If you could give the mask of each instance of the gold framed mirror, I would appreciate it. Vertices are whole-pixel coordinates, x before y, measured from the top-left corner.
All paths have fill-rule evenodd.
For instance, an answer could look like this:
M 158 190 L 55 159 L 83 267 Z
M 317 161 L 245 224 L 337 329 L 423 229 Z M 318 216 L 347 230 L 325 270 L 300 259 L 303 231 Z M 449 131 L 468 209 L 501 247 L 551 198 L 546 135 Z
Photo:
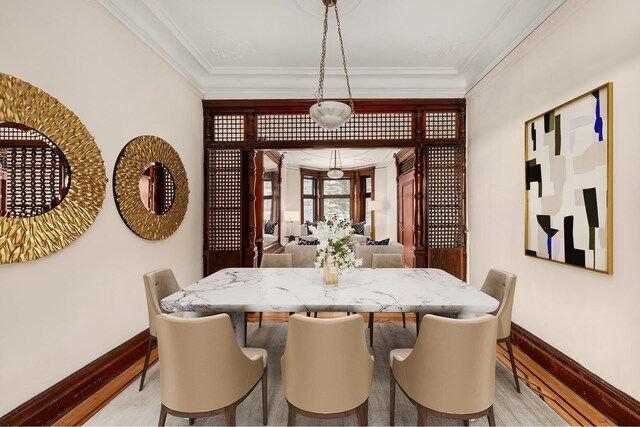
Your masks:
M 113 186 L 116 205 L 125 224 L 137 235 L 148 240 L 161 240 L 170 236 L 178 229 L 186 213 L 189 193 L 187 175 L 179 155 L 169 143 L 156 136 L 145 135 L 132 139 L 120 152 L 114 169 Z
M 107 178 L 101 153 L 93 138 L 77 116 L 49 94 L 36 87 L 13 76 L 0 73 L 0 264 L 11 263 L 37 259 L 62 249 L 77 239 L 91 226 L 101 209 L 105 198 Z

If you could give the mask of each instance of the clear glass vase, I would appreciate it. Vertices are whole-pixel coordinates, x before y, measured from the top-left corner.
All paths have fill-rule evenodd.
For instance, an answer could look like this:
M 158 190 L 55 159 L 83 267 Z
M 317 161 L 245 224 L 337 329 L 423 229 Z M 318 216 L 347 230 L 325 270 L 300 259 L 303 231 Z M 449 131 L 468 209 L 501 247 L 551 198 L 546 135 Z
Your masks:
M 336 273 L 332 273 L 329 268 L 328 265 L 328 256 L 325 255 L 325 257 L 323 263 L 323 276 L 325 284 L 329 284 L 334 285 L 338 283 L 339 275 Z

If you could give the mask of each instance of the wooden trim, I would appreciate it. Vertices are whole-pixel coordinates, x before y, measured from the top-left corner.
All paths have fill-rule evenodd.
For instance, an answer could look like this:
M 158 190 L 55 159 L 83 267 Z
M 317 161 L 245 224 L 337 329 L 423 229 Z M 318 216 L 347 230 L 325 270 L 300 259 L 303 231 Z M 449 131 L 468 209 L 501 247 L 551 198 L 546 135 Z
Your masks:
M 87 398 L 94 394 L 128 368 L 140 358 L 145 356 L 149 337 L 148 329 L 141 332 L 132 338 L 69 376 L 0 418 L 0 425 L 50 425 L 60 418 Z
M 512 335 L 513 344 L 529 357 L 609 418 L 619 425 L 640 425 L 640 403 L 632 397 L 616 388 L 591 372 L 564 354 L 516 324 L 512 323 Z

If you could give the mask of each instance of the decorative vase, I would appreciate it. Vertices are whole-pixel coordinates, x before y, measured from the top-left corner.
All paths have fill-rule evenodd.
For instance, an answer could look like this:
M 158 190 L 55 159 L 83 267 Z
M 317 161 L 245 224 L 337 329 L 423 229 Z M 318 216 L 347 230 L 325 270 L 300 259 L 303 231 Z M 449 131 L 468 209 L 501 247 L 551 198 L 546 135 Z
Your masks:
M 334 285 L 338 283 L 338 281 L 339 275 L 336 273 L 332 273 L 329 268 L 328 265 L 328 261 L 327 256 L 325 256 L 323 264 L 323 276 L 325 284 L 329 284 Z

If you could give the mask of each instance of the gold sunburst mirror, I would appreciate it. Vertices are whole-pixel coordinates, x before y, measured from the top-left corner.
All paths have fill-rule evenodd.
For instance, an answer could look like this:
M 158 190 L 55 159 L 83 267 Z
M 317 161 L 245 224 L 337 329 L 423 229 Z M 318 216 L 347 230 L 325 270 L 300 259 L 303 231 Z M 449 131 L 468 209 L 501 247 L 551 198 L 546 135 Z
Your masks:
M 101 153 L 93 138 L 77 116 L 54 98 L 40 89 L 15 77 L 0 73 L 0 263 L 5 264 L 37 259 L 57 251 L 72 243 L 90 227 L 101 209 L 105 198 L 107 178 Z
M 149 240 L 162 240 L 173 234 L 181 224 L 187 209 L 189 193 L 187 175 L 180 157 L 170 144 L 160 137 L 145 135 L 133 139 L 123 148 L 118 158 L 114 169 L 113 186 L 116 204 L 125 223 L 136 235 Z

